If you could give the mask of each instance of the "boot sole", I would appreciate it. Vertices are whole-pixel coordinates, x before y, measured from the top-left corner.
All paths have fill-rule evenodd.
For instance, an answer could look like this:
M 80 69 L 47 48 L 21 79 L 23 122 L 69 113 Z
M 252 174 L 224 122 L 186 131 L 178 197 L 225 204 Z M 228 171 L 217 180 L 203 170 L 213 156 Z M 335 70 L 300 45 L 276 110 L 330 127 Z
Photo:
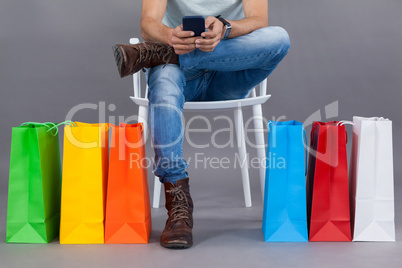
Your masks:
M 160 245 L 165 248 L 172 249 L 186 249 L 191 247 L 192 245 L 192 243 L 190 244 L 172 243 L 162 243 L 161 241 Z
M 113 47 L 115 61 L 117 66 L 120 77 L 123 78 L 122 71 L 124 59 L 124 55 L 120 47 L 119 47 L 115 45 Z

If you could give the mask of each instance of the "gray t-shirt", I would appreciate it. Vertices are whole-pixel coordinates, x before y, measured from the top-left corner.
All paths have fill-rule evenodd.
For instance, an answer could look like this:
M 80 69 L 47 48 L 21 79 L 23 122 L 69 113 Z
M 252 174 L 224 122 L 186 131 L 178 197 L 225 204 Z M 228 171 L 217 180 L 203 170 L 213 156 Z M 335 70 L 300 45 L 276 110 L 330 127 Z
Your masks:
M 200 15 L 204 17 L 221 15 L 223 18 L 231 20 L 237 20 L 244 19 L 244 16 L 242 0 L 167 0 L 167 6 L 162 22 L 166 25 L 170 27 L 174 28 L 182 24 L 182 16 L 189 16 Z

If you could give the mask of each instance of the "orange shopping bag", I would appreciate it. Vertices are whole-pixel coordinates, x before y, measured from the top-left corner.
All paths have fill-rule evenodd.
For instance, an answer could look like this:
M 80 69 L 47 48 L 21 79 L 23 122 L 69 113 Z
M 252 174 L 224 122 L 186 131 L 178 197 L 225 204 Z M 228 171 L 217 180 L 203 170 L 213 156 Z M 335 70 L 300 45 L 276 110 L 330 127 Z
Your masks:
M 105 244 L 128 243 L 148 243 L 151 231 L 151 218 L 149 194 L 148 190 L 147 165 L 143 135 L 143 126 L 141 122 L 137 124 L 120 124 L 120 126 L 112 127 L 112 144 L 110 150 L 110 156 L 106 206 L 105 231 Z

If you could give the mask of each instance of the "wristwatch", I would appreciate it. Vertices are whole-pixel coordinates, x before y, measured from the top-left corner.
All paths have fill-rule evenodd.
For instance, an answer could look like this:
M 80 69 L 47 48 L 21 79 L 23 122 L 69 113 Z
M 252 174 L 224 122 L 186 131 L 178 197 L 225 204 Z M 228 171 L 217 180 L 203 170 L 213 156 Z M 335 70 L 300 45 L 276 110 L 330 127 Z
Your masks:
M 221 17 L 221 15 L 219 15 L 215 17 L 220 20 L 224 25 L 226 30 L 225 31 L 223 39 L 228 39 L 229 37 L 229 35 L 231 31 L 232 27 L 230 23 L 228 21 Z

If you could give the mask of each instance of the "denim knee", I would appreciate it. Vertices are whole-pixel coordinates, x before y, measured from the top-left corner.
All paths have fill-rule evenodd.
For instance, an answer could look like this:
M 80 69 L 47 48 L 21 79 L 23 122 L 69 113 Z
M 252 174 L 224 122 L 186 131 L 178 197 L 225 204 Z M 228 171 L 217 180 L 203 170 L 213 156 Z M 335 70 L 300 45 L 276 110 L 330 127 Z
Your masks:
M 165 66 L 161 65 L 147 70 L 148 96 L 149 104 L 166 104 L 173 105 L 177 107 L 182 107 L 184 103 L 183 88 L 185 84 L 185 78 L 182 70 L 177 65 L 173 64 L 169 64 Z
M 262 42 L 266 44 L 269 49 L 273 52 L 277 54 L 282 54 L 286 55 L 287 54 L 290 47 L 290 40 L 288 32 L 283 28 L 279 26 L 271 26 L 260 29 L 263 33 Z
M 287 54 L 289 50 L 290 46 L 290 41 L 289 36 L 287 32 L 284 28 L 277 26 L 271 26 L 263 28 L 256 31 L 258 33 L 259 47 L 262 51 L 268 55 L 265 59 L 265 63 L 262 64 L 262 69 L 267 68 L 272 71 L 274 65 L 274 68 Z

